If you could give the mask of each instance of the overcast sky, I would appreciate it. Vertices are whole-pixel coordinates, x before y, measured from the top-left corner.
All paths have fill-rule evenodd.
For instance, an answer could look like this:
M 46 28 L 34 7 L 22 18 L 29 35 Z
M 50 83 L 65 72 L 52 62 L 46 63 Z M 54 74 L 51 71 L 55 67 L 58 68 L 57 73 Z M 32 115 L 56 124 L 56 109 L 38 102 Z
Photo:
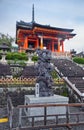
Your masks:
M 35 11 L 35 22 L 40 23 L 38 24 L 50 25 L 56 27 L 74 29 L 74 31 L 72 32 L 77 34 L 73 39 L 67 40 L 65 42 L 65 51 L 70 51 L 71 49 L 75 49 L 77 52 L 84 51 L 84 0 L 0 0 L 0 32 L 6 34 L 8 33 L 10 35 L 14 37 L 15 37 L 16 31 L 16 21 L 20 21 L 21 20 L 27 22 L 31 22 L 32 18 L 32 6 L 34 3 Z

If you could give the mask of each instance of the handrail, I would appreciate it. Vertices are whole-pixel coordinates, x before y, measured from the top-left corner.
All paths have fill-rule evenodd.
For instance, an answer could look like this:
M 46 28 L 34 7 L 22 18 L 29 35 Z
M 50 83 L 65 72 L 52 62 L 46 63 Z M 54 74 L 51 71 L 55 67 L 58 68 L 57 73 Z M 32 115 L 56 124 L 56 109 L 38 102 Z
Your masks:
M 10 129 L 15 130 L 17 129 L 22 130 L 28 130 L 44 128 L 51 128 L 62 127 L 66 127 L 70 130 L 71 128 L 71 126 L 76 125 L 84 125 L 84 121 L 82 121 L 80 120 L 80 116 L 84 116 L 84 112 L 82 111 L 76 112 L 72 112 L 72 113 L 69 111 L 70 107 L 82 107 L 80 108 L 84 107 L 84 103 L 77 103 L 61 104 L 39 104 L 23 105 L 18 105 L 18 106 L 14 108 L 10 99 L 10 97 L 8 97 L 9 104 L 10 104 L 8 108 L 10 109 L 9 112 L 10 113 L 9 116 L 10 114 L 9 119 Z M 34 115 L 26 115 L 24 114 L 23 116 L 23 112 L 24 108 L 27 109 L 25 108 L 29 108 L 31 109 L 36 107 L 38 109 L 39 107 L 44 108 L 43 111 L 44 109 L 44 114 L 42 115 L 43 114 L 32 116 Z M 47 108 L 50 107 L 62 107 L 62 106 L 66 108 L 66 113 L 64 114 L 47 114 Z M 18 115 L 19 117 L 18 124 L 17 128 L 13 128 L 13 109 L 19 109 L 19 115 Z M 22 125 L 22 119 L 25 118 L 23 119 L 27 118 L 27 120 L 29 119 L 31 123 L 31 125 L 23 126 Z M 41 126 L 38 122 L 38 126 L 36 121 L 35 119 L 40 117 L 44 119 L 43 120 Z M 54 120 L 51 125 L 51 123 L 48 123 L 48 117 L 55 117 L 55 122 Z M 61 122 L 60 124 L 59 119 L 62 116 L 64 116 L 65 120 L 62 124 Z M 77 119 L 73 121 L 70 121 L 70 117 L 74 117 Z
M 69 81 L 67 77 L 63 77 L 64 81 L 67 82 L 67 83 L 73 90 L 74 91 L 81 97 L 82 95 L 80 91 L 73 85 L 75 84 L 73 84 Z
M 71 103 L 67 104 L 37 104 L 25 105 L 18 105 L 17 108 L 25 108 L 38 107 L 45 107 L 58 106 L 62 106 L 75 107 L 79 107 L 84 106 L 84 103 Z
M 75 103 L 72 103 L 68 104 L 40 104 L 36 105 L 38 104 L 24 105 L 20 105 L 15 108 L 18 108 L 19 110 L 19 123 L 18 128 L 21 130 L 29 130 L 33 128 L 33 129 L 40 128 L 38 129 L 43 128 L 48 128 L 63 127 L 68 127 L 68 129 L 71 129 L 71 126 L 76 125 L 80 125 L 84 124 L 84 121 L 81 121 L 80 119 L 80 115 L 84 115 L 84 114 L 83 110 L 82 112 L 78 112 L 70 113 L 69 108 L 72 107 L 84 107 L 84 103 L 77 103 L 73 104 Z M 42 107 L 44 108 L 44 114 L 42 115 L 37 115 L 33 116 L 29 115 L 29 116 L 22 115 L 22 110 L 23 112 L 24 108 L 30 108 L 30 109 L 34 108 L 35 106 L 38 110 L 39 107 L 43 108 Z M 66 113 L 64 114 L 54 114 L 50 115 L 52 114 L 47 114 L 47 108 L 50 107 L 62 107 L 63 105 L 66 109 Z M 27 126 L 23 127 L 22 124 L 22 118 L 26 119 L 25 118 L 31 119 L 31 126 Z M 36 123 L 35 119 L 40 117 L 43 118 L 43 122 L 44 122 L 40 127 L 40 124 L 36 125 Z M 51 124 L 46 123 L 48 122 L 48 117 L 55 117 L 55 121 Z M 64 116 L 66 120 L 64 121 L 66 122 L 60 123 L 59 122 L 59 117 L 62 117 L 60 116 Z M 76 121 L 70 122 L 70 116 L 76 117 Z

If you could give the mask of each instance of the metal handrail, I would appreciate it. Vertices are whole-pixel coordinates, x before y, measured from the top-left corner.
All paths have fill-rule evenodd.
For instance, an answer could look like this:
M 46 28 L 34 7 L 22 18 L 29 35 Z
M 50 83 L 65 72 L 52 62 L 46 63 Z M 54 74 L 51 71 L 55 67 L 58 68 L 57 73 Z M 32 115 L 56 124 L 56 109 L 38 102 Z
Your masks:
M 21 130 L 27 130 L 39 128 L 39 129 L 42 128 L 50 128 L 61 127 L 65 127 L 65 126 L 69 128 L 67 129 L 71 129 L 71 126 L 76 125 L 83 125 L 84 123 L 84 121 L 80 121 L 80 120 L 79 116 L 82 115 L 84 115 L 84 114 L 83 110 L 82 112 L 78 112 L 70 113 L 69 108 L 70 107 L 83 107 L 84 105 L 84 103 L 75 103 L 77 104 L 71 103 L 73 104 L 40 104 L 36 105 L 38 104 L 26 105 L 20 105 L 16 107 L 19 109 L 19 121 L 18 128 Z M 25 108 L 35 108 L 35 106 L 38 110 L 39 107 L 43 107 L 44 109 L 44 115 L 30 116 L 23 116 L 22 114 L 22 110 Z M 50 115 L 49 113 L 47 116 L 47 107 L 61 107 L 64 106 L 66 107 L 66 113 L 64 114 L 54 114 Z M 22 118 L 26 118 L 30 119 L 31 117 L 31 126 L 27 126 L 23 127 L 22 124 Z M 35 118 L 39 118 L 37 117 L 43 117 L 43 123 L 44 121 L 43 125 L 40 126 L 39 124 L 37 125 L 35 125 L 36 121 L 35 122 Z M 52 123 L 54 124 L 49 124 L 46 122 L 48 122 L 47 118 L 51 116 L 53 117 L 55 117 L 55 122 Z M 61 116 L 65 116 L 65 120 L 66 119 L 64 123 L 59 123 L 59 117 Z M 70 116 L 73 116 L 74 117 L 75 115 L 76 121 L 71 122 L 70 120 Z
M 14 108 L 10 97 L 8 97 L 8 103 L 7 105 L 8 109 L 9 125 L 10 129 L 13 130 L 19 129 L 20 130 L 29 130 L 34 129 L 49 128 L 62 127 L 66 127 L 70 130 L 71 128 L 71 126 L 76 125 L 84 125 L 84 120 L 81 121 L 80 118 L 80 116 L 84 116 L 84 112 L 82 111 L 77 112 L 73 112 L 73 113 L 69 111 L 69 108 L 72 107 L 76 107 L 80 108 L 78 107 L 82 108 L 84 107 L 84 103 L 78 103 L 62 104 L 38 104 L 22 105 L 18 105 L 18 106 Z M 24 114 L 23 116 L 23 110 L 27 108 L 33 109 L 31 108 L 36 108 L 38 109 L 39 107 L 44 108 L 43 111 L 44 109 L 44 114 L 42 115 L 43 114 L 32 116 L 26 115 Z M 47 108 L 50 107 L 65 107 L 66 109 L 66 113 L 64 114 L 47 114 Z M 17 128 L 14 128 L 13 123 L 14 118 L 13 120 L 14 111 L 13 110 L 15 109 L 19 109 L 19 115 L 18 115 L 19 117 L 18 124 Z M 31 127 L 30 125 L 28 126 L 23 127 L 22 124 L 22 119 L 24 118 L 31 119 Z M 43 123 L 41 126 L 38 122 L 38 126 L 37 123 L 38 121 L 35 120 L 35 118 L 39 118 L 39 117 L 43 118 L 42 123 Z M 50 121 L 47 118 L 49 117 L 55 117 L 55 120 L 52 121 L 50 118 L 50 120 L 52 123 L 52 124 L 47 122 Z M 60 116 L 64 116 L 64 119 L 61 121 L 65 121 L 60 123 L 61 122 L 59 122 Z M 71 121 L 71 117 L 75 117 L 75 120 L 73 121 Z

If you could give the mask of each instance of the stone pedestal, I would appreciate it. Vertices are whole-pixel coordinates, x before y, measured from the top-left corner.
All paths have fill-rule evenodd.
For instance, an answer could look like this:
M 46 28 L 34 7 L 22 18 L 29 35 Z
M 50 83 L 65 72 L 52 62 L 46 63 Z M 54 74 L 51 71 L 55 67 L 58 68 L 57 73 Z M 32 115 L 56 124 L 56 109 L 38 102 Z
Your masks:
M 2 54 L 2 59 L 0 61 L 2 64 L 7 64 L 6 55 L 7 54 Z
M 34 95 L 25 95 L 25 105 L 36 104 L 34 105 L 40 104 L 38 105 L 43 104 L 68 104 L 68 97 L 65 97 L 57 95 L 52 96 L 48 97 L 37 97 Z M 24 109 L 26 115 L 29 116 L 37 116 L 44 115 L 44 108 L 42 107 L 36 107 L 38 108 L 34 107 L 36 108 L 28 108 Z M 47 107 L 47 115 L 58 114 L 66 114 L 66 107 L 65 106 L 61 106 L 55 107 L 51 106 L 53 107 Z M 41 117 L 38 117 L 40 118 L 35 118 L 36 122 L 38 120 L 42 120 L 45 118 Z M 53 116 L 49 116 L 51 117 L 46 118 L 50 120 L 51 119 L 55 119 L 57 118 Z M 61 116 L 58 118 L 65 118 L 65 116 Z M 31 119 L 30 120 L 31 122 Z

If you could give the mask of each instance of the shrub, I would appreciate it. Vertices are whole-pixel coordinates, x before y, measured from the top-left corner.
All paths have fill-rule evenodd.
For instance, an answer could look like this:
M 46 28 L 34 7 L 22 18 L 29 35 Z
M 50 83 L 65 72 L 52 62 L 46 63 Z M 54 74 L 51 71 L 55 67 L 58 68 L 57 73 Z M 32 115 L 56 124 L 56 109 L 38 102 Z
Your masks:
M 58 78 L 58 77 L 57 73 L 54 69 L 51 73 L 52 78 L 55 79 L 53 78 Z
M 22 53 L 14 52 L 8 52 L 6 58 L 8 60 L 17 60 L 15 61 L 20 60 L 28 60 L 28 57 L 26 53 Z
M 8 60 L 12 60 L 12 53 L 10 52 L 8 52 L 6 56 L 7 61 Z
M 39 56 L 35 55 L 32 57 L 32 61 L 37 62 L 38 61 L 38 57 Z
M 19 64 L 22 66 L 26 66 L 26 63 L 24 61 L 20 61 Z
M 84 58 L 76 57 L 72 59 L 74 60 L 73 61 L 79 64 L 84 64 Z

